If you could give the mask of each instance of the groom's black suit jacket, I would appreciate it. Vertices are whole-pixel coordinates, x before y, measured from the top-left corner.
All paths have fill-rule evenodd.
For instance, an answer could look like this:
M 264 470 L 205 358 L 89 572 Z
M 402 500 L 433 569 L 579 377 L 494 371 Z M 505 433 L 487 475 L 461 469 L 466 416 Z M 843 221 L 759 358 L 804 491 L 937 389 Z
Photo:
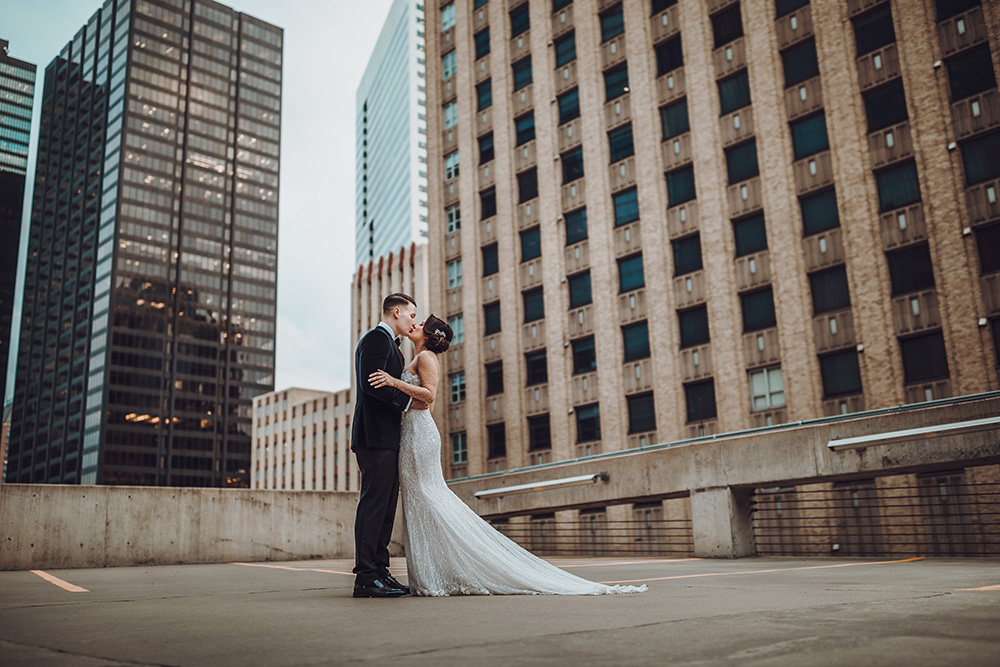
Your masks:
M 356 350 L 355 369 L 358 392 L 353 420 L 351 449 L 363 448 L 399 450 L 401 415 L 411 398 L 398 389 L 387 386 L 376 388 L 371 386 L 368 379 L 370 374 L 378 370 L 384 370 L 393 377 L 400 378 L 404 366 L 402 353 L 394 342 L 394 338 L 380 325 L 366 334 L 359 342 Z

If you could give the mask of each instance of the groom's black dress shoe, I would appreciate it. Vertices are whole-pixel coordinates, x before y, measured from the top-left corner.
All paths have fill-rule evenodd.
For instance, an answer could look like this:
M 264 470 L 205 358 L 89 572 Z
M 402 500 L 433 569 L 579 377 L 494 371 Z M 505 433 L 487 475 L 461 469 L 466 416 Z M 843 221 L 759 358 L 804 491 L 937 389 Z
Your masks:
M 382 577 L 382 581 L 388 584 L 390 588 L 403 591 L 406 594 L 410 594 L 411 592 L 409 588 L 398 581 L 392 576 L 387 574 Z
M 355 584 L 353 594 L 353 598 L 398 598 L 406 595 L 407 591 L 402 590 L 391 587 L 389 583 L 382 579 L 377 579 L 366 585 Z

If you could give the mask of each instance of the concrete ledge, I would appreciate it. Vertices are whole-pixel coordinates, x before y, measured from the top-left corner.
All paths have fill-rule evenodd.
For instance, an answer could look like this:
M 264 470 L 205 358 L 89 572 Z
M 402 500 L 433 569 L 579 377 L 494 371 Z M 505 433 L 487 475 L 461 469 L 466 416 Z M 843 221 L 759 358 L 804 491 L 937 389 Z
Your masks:
M 274 561 L 353 556 L 353 525 L 358 493 L 352 492 L 267 491 L 240 489 L 5 484 L 0 485 L 0 569 L 4 570 L 251 561 Z

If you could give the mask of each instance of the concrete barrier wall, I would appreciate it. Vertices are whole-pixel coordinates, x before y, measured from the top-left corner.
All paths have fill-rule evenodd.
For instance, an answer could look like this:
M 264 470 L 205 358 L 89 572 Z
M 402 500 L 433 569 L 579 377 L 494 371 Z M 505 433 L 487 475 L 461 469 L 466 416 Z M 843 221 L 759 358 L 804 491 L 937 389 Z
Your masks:
M 265 491 L 234 489 L 1 484 L 0 489 L 0 569 L 8 570 L 271 560 L 275 561 L 327 557 L 353 557 L 353 525 L 358 493 L 352 492 Z M 394 551 L 401 551 L 397 538 Z

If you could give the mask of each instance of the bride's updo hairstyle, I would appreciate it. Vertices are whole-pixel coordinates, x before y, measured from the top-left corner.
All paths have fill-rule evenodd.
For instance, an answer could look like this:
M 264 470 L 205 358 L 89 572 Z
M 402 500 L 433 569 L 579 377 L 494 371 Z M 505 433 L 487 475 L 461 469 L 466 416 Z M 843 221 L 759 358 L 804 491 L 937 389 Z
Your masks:
M 424 346 L 427 349 L 438 354 L 445 352 L 449 349 L 450 343 L 453 337 L 453 332 L 450 326 L 445 322 L 433 315 L 429 315 L 424 322 L 423 332 L 425 337 Z

